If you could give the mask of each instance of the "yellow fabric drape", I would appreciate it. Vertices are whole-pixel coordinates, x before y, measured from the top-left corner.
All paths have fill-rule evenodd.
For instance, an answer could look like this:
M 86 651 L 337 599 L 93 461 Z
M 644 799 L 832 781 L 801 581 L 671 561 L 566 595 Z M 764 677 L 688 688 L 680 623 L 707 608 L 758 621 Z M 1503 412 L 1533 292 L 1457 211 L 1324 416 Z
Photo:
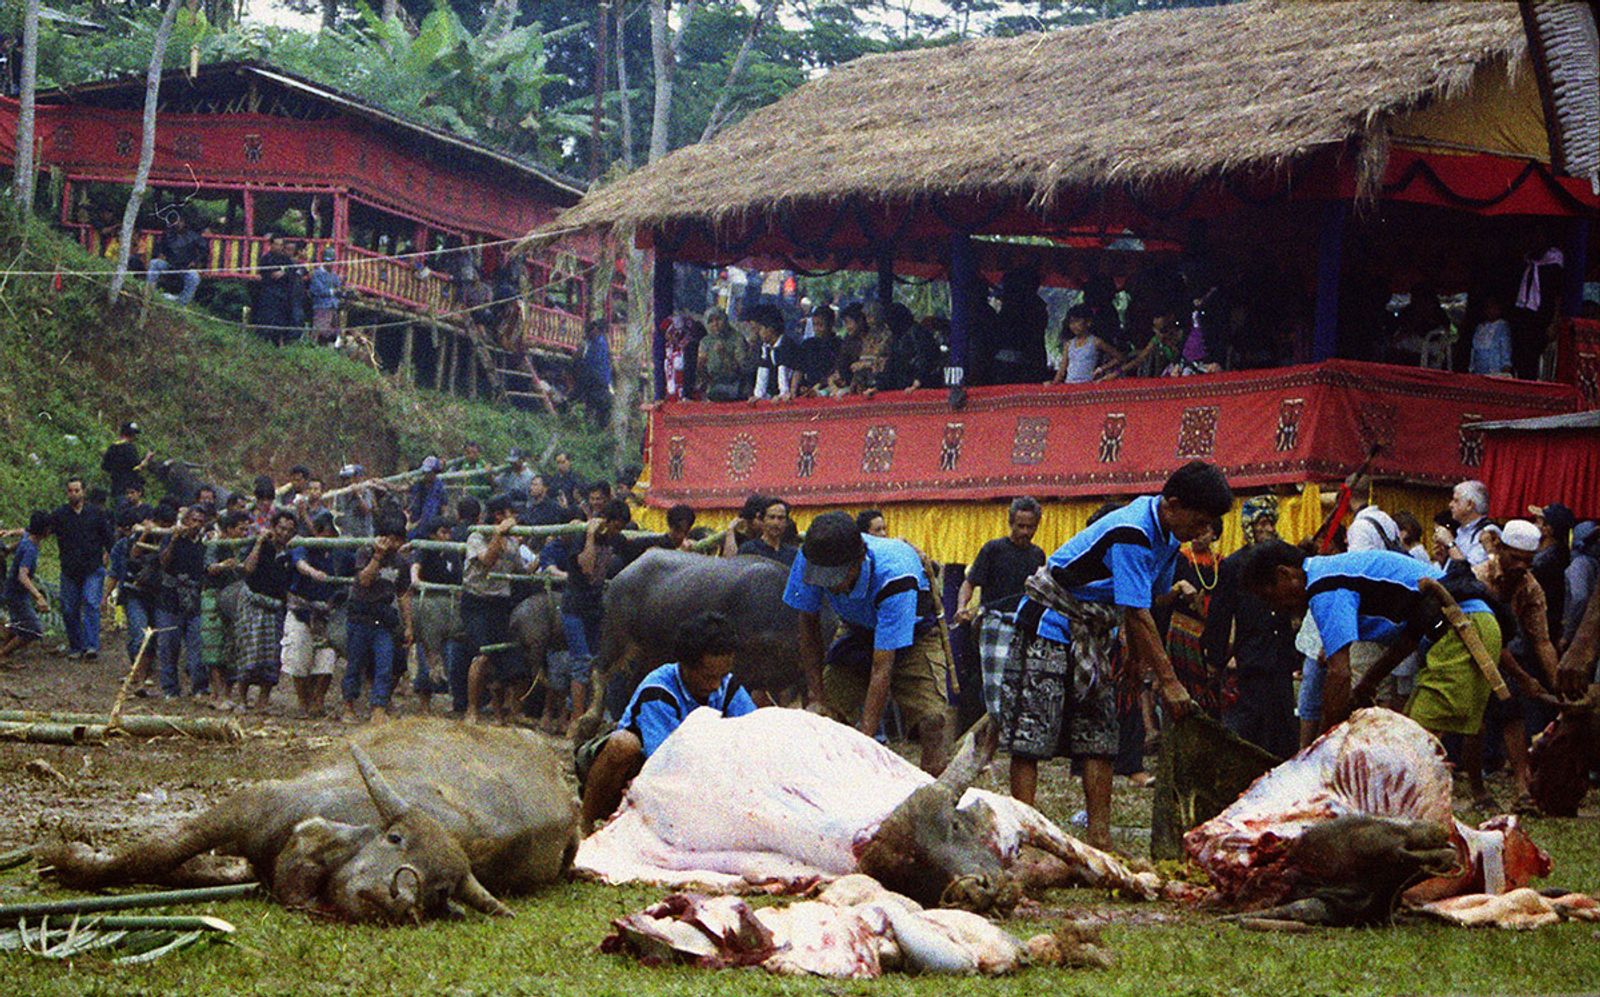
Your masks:
M 935 560 L 951 563 L 969 563 L 984 542 L 1008 534 L 1007 504 L 976 502 L 918 502 L 881 505 L 891 535 L 909 541 Z M 1103 504 L 1103 499 L 1043 501 L 1044 515 L 1035 541 L 1048 552 L 1084 528 L 1091 514 Z M 1314 534 L 1325 512 L 1321 499 L 1323 489 L 1314 483 L 1306 483 L 1296 493 L 1279 497 L 1279 534 L 1288 542 L 1297 542 Z M 1448 491 L 1398 486 L 1380 486 L 1372 496 L 1380 507 L 1391 513 L 1405 509 L 1415 514 L 1426 530 L 1435 512 L 1448 501 Z M 1236 499 L 1233 511 L 1224 520 L 1224 534 L 1218 548 L 1225 555 L 1244 545 L 1238 514 L 1241 501 Z M 635 517 L 642 529 L 665 531 L 665 510 L 651 507 L 635 510 Z M 715 530 L 727 526 L 738 510 L 698 510 L 697 523 Z M 798 528 L 803 531 L 824 508 L 794 508 L 792 512 Z M 843 507 L 853 515 L 867 507 Z

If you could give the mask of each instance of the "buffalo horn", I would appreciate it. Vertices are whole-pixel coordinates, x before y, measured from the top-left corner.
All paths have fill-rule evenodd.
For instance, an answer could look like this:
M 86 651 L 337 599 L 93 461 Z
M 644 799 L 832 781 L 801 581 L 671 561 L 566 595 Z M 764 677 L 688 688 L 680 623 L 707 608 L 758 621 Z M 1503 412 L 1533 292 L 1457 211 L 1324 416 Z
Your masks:
M 353 743 L 349 746 L 359 772 L 381 818 L 386 823 L 392 823 L 409 809 L 409 805 L 388 782 L 367 754 L 359 745 Z
M 936 780 L 959 796 L 974 782 L 993 757 L 998 747 L 998 730 L 992 718 L 986 714 L 969 729 L 962 739 L 952 760 Z
M 456 898 L 474 909 L 491 916 L 513 916 L 513 912 L 489 892 L 470 871 L 462 881 L 456 893 Z

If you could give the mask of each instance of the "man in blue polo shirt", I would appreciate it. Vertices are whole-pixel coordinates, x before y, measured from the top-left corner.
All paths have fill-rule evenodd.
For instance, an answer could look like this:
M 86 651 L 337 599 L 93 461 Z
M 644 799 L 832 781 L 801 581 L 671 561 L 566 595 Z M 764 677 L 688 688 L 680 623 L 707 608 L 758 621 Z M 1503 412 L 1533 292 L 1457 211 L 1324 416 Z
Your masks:
M 948 667 L 933 611 L 929 583 L 918 552 L 903 540 L 863 535 L 850 515 L 836 510 L 816 517 L 792 566 L 783 599 L 799 613 L 800 658 L 812 709 L 825 709 L 840 722 L 854 722 L 868 737 L 876 735 L 889 699 L 893 698 L 908 729 L 914 732 L 921 747 L 921 768 L 937 775 L 945 766 L 948 704 L 945 693 Z M 819 613 L 825 599 L 843 623 L 838 637 L 825 651 Z
M 1110 811 L 1113 762 L 1119 742 L 1113 653 L 1124 635 L 1133 675 L 1153 675 L 1163 700 L 1173 715 L 1186 714 L 1194 705 L 1175 674 L 1151 612 L 1152 603 L 1171 589 L 1179 545 L 1200 535 L 1232 507 L 1232 493 L 1220 469 L 1195 460 L 1170 475 L 1159 496 L 1144 496 L 1102 516 L 1055 551 L 1028 585 L 1028 595 L 1019 606 L 1018 635 L 1001 685 L 1001 744 L 1011 753 L 1010 786 L 1013 797 L 1031 805 L 1036 797 L 1038 761 L 1063 755 L 1082 761 L 1089 843 L 1102 850 L 1110 847 Z
M 582 809 L 585 831 L 617 809 L 627 785 L 643 765 L 694 710 L 707 706 L 729 718 L 753 713 L 757 705 L 732 675 L 736 635 L 729 619 L 720 613 L 706 612 L 679 626 L 675 641 L 679 662 L 664 664 L 648 674 L 635 691 L 613 731 L 578 748 L 577 759 L 582 789 Z
M 1400 553 L 1381 550 L 1313 557 L 1282 541 L 1272 541 L 1255 550 L 1241 577 L 1244 584 L 1275 608 L 1292 613 L 1309 612 L 1318 627 L 1326 662 L 1323 680 L 1323 729 L 1343 721 L 1352 706 L 1350 648 L 1358 639 L 1386 645 L 1385 655 L 1372 665 L 1358 687 L 1361 699 L 1368 699 L 1380 680 L 1425 638 L 1434 638 L 1419 669 L 1405 713 L 1432 733 L 1478 734 L 1489 697 L 1489 685 L 1456 632 L 1440 626 L 1438 607 L 1417 585 L 1423 579 L 1445 580 L 1440 569 Z M 1464 588 L 1454 596 L 1494 661 L 1500 657 L 1501 629 L 1489 604 Z

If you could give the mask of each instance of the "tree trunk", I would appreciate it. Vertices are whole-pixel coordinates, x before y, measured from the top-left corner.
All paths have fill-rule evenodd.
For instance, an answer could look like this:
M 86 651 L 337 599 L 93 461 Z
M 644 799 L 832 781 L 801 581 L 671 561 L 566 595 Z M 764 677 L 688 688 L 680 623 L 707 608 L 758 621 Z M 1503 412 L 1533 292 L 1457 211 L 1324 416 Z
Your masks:
M 620 117 L 621 159 L 626 169 L 630 170 L 634 167 L 633 121 L 627 66 L 625 0 L 616 0 L 616 24 L 615 43 L 620 107 L 619 111 Z
M 145 195 L 154 152 L 157 109 L 164 56 L 181 0 L 169 0 L 154 39 L 151 61 L 147 76 L 140 155 L 133 186 L 122 221 L 117 265 L 108 293 L 108 300 L 114 304 L 127 279 L 127 268 L 136 221 Z
M 32 212 L 37 181 L 34 158 L 35 142 L 35 101 L 37 85 L 37 55 L 40 0 L 26 0 L 23 25 L 23 45 L 15 161 L 15 200 L 19 214 L 25 215 Z
M 335 28 L 337 23 L 338 0 L 321 0 L 322 11 L 321 26 L 322 30 L 331 30 Z
M 382 9 L 382 17 L 386 22 L 398 16 L 398 0 L 383 0 Z
M 416 328 L 414 323 L 405 325 L 400 372 L 406 384 L 414 384 L 416 380 L 414 374 L 414 348 Z
M 777 0 L 763 0 L 747 31 L 711 111 L 700 139 L 701 143 L 708 141 L 721 129 L 726 113 L 726 107 L 735 86 L 742 76 L 754 43 L 765 23 L 773 14 L 777 5 Z
M 670 120 L 676 65 L 680 60 L 683 35 L 693 18 L 697 5 L 696 0 L 689 0 L 681 6 L 678 28 L 674 33 L 669 23 L 666 0 L 649 0 L 655 87 L 649 161 L 653 162 L 665 156 L 670 148 Z

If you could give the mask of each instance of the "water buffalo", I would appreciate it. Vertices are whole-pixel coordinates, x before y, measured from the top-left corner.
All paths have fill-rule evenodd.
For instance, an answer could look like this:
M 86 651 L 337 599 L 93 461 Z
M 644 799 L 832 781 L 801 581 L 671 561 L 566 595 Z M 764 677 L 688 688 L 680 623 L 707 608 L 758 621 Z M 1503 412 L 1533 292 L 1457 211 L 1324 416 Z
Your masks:
M 495 895 L 522 894 L 563 877 L 569 868 L 579 840 L 577 802 L 562 777 L 563 759 L 538 737 L 524 730 L 465 726 L 440 720 L 408 718 L 360 731 L 297 777 L 251 785 L 174 830 L 164 830 L 110 854 L 76 842 L 41 849 L 40 859 L 54 878 L 71 887 L 90 888 L 130 882 L 193 883 L 216 864 L 201 856 L 209 852 L 243 857 L 280 903 L 359 921 L 408 922 L 450 913 L 452 899 L 489 915 L 510 913 Z
M 676 627 L 702 612 L 715 611 L 728 616 L 740 638 L 733 673 L 746 688 L 770 690 L 784 689 L 800 681 L 797 614 L 782 601 L 789 570 L 771 559 L 753 556 L 718 559 L 681 551 L 654 549 L 647 551 L 608 583 L 604 598 L 604 623 L 593 665 L 592 688 L 596 690 L 585 715 L 575 724 L 574 735 L 581 740 L 594 735 L 604 703 L 601 693 L 618 670 L 630 661 L 649 669 L 672 660 Z

